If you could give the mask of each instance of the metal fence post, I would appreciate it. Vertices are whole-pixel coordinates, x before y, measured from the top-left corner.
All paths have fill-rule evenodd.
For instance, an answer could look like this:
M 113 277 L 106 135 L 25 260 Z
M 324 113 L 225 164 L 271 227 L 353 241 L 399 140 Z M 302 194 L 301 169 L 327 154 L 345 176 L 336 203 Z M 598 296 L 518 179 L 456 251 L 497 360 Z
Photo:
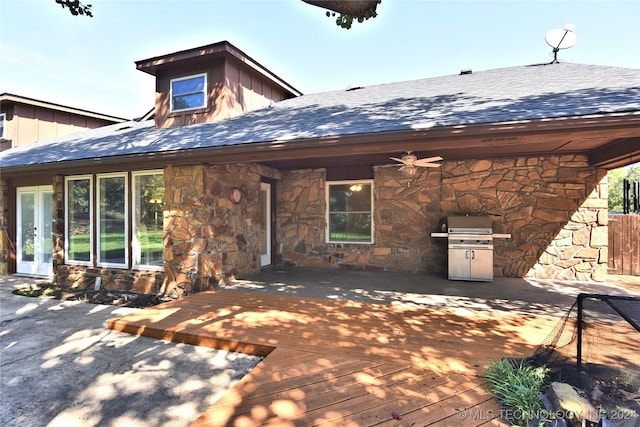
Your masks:
M 582 362 L 582 349 L 583 315 L 583 301 L 586 295 L 582 293 L 577 296 L 577 358 L 577 370 L 580 371 Z

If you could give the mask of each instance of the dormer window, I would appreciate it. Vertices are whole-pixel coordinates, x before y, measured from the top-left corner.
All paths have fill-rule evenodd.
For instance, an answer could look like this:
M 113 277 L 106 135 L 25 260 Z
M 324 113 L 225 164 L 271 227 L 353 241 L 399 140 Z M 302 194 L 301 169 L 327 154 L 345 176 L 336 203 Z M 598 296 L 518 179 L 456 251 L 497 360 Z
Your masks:
M 156 128 L 171 128 L 225 120 L 268 105 L 275 102 L 301 95 L 301 93 L 228 42 L 224 41 L 209 45 L 156 57 L 136 62 L 136 68 L 152 75 L 156 78 L 156 103 L 153 115 Z
M 5 139 L 6 118 L 6 114 L 5 113 L 1 113 L 0 116 L 0 139 Z
M 171 111 L 174 112 L 202 108 L 206 107 L 206 90 L 207 84 L 206 73 L 173 79 L 170 82 L 171 88 Z

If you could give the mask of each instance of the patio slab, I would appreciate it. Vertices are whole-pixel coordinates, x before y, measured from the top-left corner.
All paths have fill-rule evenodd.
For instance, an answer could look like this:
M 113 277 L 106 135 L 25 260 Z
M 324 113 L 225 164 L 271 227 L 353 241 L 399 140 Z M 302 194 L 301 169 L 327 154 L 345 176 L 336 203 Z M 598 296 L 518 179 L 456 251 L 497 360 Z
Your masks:
M 137 309 L 18 296 L 11 293 L 15 288 L 35 284 L 37 280 L 13 276 L 0 276 L 0 425 L 5 427 L 40 426 L 88 427 L 93 426 L 115 426 L 142 427 L 165 425 L 187 427 L 261 360 L 257 357 L 136 336 L 106 329 L 106 319 L 138 312 Z
M 389 304 L 413 304 L 445 308 L 465 308 L 484 311 L 497 311 L 530 315 L 542 315 L 563 316 L 580 292 L 586 293 L 640 296 L 640 276 L 616 276 L 610 275 L 606 283 L 519 278 L 495 277 L 492 282 L 454 281 L 437 274 L 367 271 L 289 267 L 274 267 L 221 285 L 219 289 L 238 290 L 308 297 L 358 301 Z

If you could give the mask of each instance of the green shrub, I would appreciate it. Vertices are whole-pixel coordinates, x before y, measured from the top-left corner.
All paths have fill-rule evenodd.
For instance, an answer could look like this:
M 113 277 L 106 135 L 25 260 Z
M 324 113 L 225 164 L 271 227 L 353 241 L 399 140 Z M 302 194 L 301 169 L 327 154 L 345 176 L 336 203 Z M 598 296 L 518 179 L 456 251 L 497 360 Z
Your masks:
M 540 396 L 549 385 L 548 368 L 527 366 L 523 360 L 518 363 L 503 358 L 501 361 L 491 362 L 485 374 L 489 388 L 500 404 L 510 409 L 512 414 L 517 415 L 519 419 L 510 421 L 514 421 L 519 425 L 528 426 L 531 420 L 545 409 Z

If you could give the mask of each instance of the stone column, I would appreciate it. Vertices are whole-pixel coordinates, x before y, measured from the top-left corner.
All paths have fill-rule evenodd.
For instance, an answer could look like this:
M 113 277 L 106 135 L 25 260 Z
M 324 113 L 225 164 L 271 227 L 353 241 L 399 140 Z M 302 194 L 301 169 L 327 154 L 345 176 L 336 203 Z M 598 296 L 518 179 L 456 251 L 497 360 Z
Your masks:
M 162 291 L 167 294 L 177 290 L 178 295 L 195 292 L 194 285 L 194 280 L 197 276 L 197 256 L 193 251 L 197 231 L 201 224 L 194 215 L 195 211 L 194 200 L 204 200 L 204 165 L 190 165 L 188 166 L 169 166 L 165 169 L 164 178 L 165 191 L 164 196 L 165 211 L 164 216 L 164 264 L 165 276 Z
M 285 173 L 280 185 L 278 195 L 277 227 L 278 245 L 282 249 L 283 260 L 285 264 L 327 268 L 332 267 L 337 253 L 330 253 L 329 246 L 325 242 L 325 229 L 326 225 L 325 214 L 325 169 L 309 169 L 307 170 L 296 170 Z M 338 258 L 342 259 L 342 254 L 338 254 Z
M 259 233 L 260 229 L 259 196 L 260 175 L 254 166 L 233 164 L 209 166 L 200 165 L 180 166 L 170 166 L 165 171 L 165 235 L 164 239 L 165 277 L 162 292 L 169 293 L 175 290 L 177 294 L 198 292 L 209 288 L 228 278 L 259 271 L 260 267 Z M 245 196 L 237 205 L 229 199 L 230 188 L 238 187 Z

